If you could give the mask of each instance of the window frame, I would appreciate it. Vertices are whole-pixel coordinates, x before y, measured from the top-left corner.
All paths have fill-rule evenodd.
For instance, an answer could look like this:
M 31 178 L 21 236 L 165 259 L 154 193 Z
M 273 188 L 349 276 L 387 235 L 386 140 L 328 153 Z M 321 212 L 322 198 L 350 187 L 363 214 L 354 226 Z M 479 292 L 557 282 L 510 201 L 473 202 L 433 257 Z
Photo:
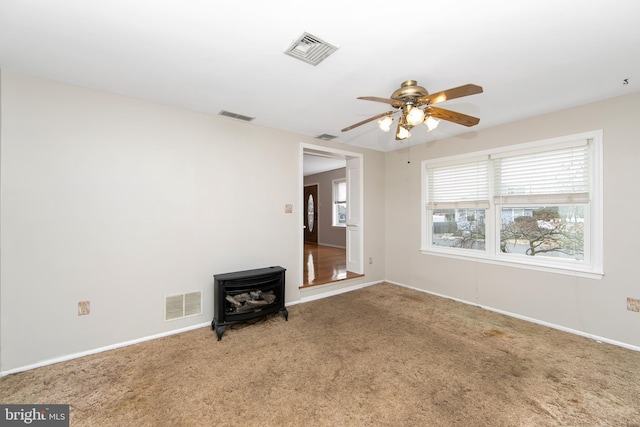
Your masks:
M 599 279 L 604 275 L 602 245 L 603 247 L 603 130 L 596 130 L 587 132 L 464 154 L 421 161 L 422 184 L 421 241 L 420 253 L 452 258 L 477 261 L 486 263 Z M 439 246 L 433 245 L 433 217 L 428 199 L 429 185 L 428 177 L 430 168 L 446 165 L 461 165 L 484 158 L 490 161 L 492 156 L 502 157 L 539 149 L 552 150 L 580 140 L 589 140 L 589 202 L 579 204 L 585 206 L 584 258 L 581 262 L 550 257 L 516 256 L 500 252 L 500 221 L 502 208 L 514 207 L 513 203 L 496 203 L 494 191 L 493 165 L 490 165 L 489 190 L 489 206 L 485 212 L 485 246 L 484 250 Z M 455 209 L 474 208 L 473 204 L 466 205 L 463 201 L 457 205 Z M 569 205 L 568 203 L 549 203 L 548 206 Z M 518 208 L 526 207 L 524 203 L 519 203 Z
M 339 205 L 344 204 L 346 210 L 347 202 L 347 180 L 345 176 L 345 178 L 332 179 L 332 227 L 346 228 L 346 215 L 345 218 L 345 222 L 341 224 L 338 220 L 338 214 L 339 216 L 338 207 Z M 344 184 L 345 188 L 345 201 L 338 200 L 339 194 L 339 188 L 340 184 Z

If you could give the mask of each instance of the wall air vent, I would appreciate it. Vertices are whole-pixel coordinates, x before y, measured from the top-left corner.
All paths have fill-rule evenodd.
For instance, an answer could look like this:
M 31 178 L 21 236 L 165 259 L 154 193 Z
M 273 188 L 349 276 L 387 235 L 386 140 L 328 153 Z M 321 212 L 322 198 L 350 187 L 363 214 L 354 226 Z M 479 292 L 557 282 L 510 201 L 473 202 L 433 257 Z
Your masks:
M 256 118 L 255 117 L 251 117 L 231 112 L 225 110 L 221 110 L 218 114 L 218 115 L 226 117 L 244 121 L 248 122 L 252 121 Z
M 324 133 L 326 134 L 323 134 L 316 136 L 316 138 L 327 141 L 333 140 L 333 139 L 337 138 L 337 136 Z
M 165 296 L 164 313 L 164 320 L 167 321 L 180 319 L 182 318 L 194 316 L 202 314 L 202 290 L 189 293 Z
M 317 37 L 305 32 L 301 35 L 299 39 L 295 40 L 291 45 L 284 53 L 288 55 L 301 60 L 314 66 L 320 63 L 330 55 L 335 52 L 338 48 L 322 40 Z

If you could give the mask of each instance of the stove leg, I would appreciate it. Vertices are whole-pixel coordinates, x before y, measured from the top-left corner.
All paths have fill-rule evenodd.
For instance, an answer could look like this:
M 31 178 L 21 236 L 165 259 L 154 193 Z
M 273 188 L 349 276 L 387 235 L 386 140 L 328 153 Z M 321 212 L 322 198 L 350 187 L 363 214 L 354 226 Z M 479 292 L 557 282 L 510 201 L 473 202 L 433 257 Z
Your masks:
M 215 319 L 214 319 L 211 324 L 213 330 L 215 330 L 217 336 L 217 340 L 220 341 L 225 330 L 226 329 L 224 324 L 218 325 L 215 324 Z
M 288 321 L 288 312 L 286 308 L 284 308 L 281 310 L 284 316 L 286 321 Z
M 224 332 L 225 332 L 225 326 L 223 325 L 221 325 L 216 328 L 217 340 L 220 341 Z

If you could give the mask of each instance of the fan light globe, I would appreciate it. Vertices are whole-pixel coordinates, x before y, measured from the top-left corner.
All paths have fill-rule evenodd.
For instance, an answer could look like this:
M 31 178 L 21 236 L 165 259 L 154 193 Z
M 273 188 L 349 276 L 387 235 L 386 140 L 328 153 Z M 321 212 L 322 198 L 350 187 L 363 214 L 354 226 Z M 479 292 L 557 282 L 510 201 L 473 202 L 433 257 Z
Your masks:
M 409 131 L 404 127 L 403 126 L 399 126 L 398 131 L 396 137 L 401 140 L 409 138 L 411 135 Z
M 425 114 L 423 110 L 419 108 L 415 107 L 411 108 L 406 116 L 406 119 L 407 123 L 413 126 L 420 124 L 424 119 Z
M 430 131 L 434 129 L 438 126 L 439 122 L 440 121 L 436 119 L 431 116 L 429 116 L 424 122 L 428 129 L 428 131 Z
M 379 128 L 385 132 L 388 132 L 393 121 L 393 118 L 390 116 L 386 116 L 379 120 L 378 119 L 378 124 Z

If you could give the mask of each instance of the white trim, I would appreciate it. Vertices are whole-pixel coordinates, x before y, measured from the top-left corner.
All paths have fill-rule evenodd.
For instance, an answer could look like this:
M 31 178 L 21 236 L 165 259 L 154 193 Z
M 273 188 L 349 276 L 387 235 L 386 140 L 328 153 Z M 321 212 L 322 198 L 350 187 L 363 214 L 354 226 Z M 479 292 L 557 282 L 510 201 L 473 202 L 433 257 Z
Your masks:
M 500 314 L 558 330 L 576 335 L 585 337 L 594 340 L 599 343 L 603 342 L 631 350 L 640 352 L 640 346 L 637 346 L 591 334 L 589 333 L 562 326 L 506 311 L 482 305 L 476 303 L 442 294 L 437 293 L 395 282 L 386 280 L 387 283 L 403 287 L 435 296 L 452 300 L 477 307 Z
M 365 226 L 364 213 L 365 209 L 364 200 L 364 155 L 346 156 L 347 197 L 348 201 L 347 207 L 346 234 L 347 255 L 346 262 L 346 266 L 348 270 L 358 274 L 364 274 L 364 254 L 365 250 L 364 243 Z M 358 241 L 356 248 L 351 242 Z M 356 186 L 353 181 L 357 175 Z M 357 199 L 357 203 L 353 202 Z
M 593 269 L 598 271 L 604 274 L 604 218 L 603 214 L 604 208 L 604 181 L 603 177 L 604 171 L 604 147 L 603 130 L 592 132 L 593 143 L 591 148 L 592 152 L 592 159 L 597 159 L 599 163 L 594 165 L 593 169 L 590 173 L 591 182 L 590 184 L 591 190 L 590 194 L 592 207 L 589 212 L 584 214 L 592 215 L 590 219 L 591 228 L 587 238 L 591 240 L 585 242 L 590 249 L 590 263 Z M 599 244 L 594 244 L 591 242 L 599 242 Z
M 211 322 L 208 322 L 200 324 L 194 325 L 174 330 L 140 338 L 93 349 L 46 360 L 36 363 L 0 372 L 0 377 L 45 366 L 67 361 L 95 354 L 128 346 L 160 338 L 193 330 L 208 326 L 211 327 Z
M 300 303 L 304 303 L 329 297 L 349 292 L 367 287 L 384 282 L 384 280 L 362 283 L 358 277 L 353 279 L 340 281 L 300 289 L 301 293 Z M 304 296 L 305 292 L 309 295 Z
M 360 162 L 359 175 L 359 228 L 363 231 L 365 222 L 364 215 L 364 154 L 301 142 L 299 156 L 299 188 L 303 190 L 304 184 L 304 176 L 303 172 L 304 166 L 304 153 L 309 154 L 334 158 L 343 158 L 347 160 L 350 158 L 358 158 Z M 303 285 L 304 277 L 304 227 L 303 216 L 302 214 L 297 217 L 299 232 L 299 242 L 298 257 L 300 264 L 299 274 L 297 283 L 299 288 Z M 359 257 L 360 271 L 364 271 L 364 233 L 361 232 L 358 239 L 359 249 Z M 297 196 L 298 204 L 302 211 L 304 204 L 303 195 L 304 191 L 299 191 Z
M 342 245 L 337 245 L 333 244 L 325 243 L 318 242 L 318 246 L 324 246 L 336 248 L 342 249 L 346 249 L 346 246 Z
M 500 259 L 487 257 L 482 251 L 471 249 L 466 250 L 467 254 L 461 253 L 460 249 L 455 251 L 444 248 L 426 250 L 421 248 L 420 252 L 425 255 L 431 255 L 470 261 L 475 261 L 490 264 L 516 268 L 522 268 L 536 271 L 581 277 L 600 280 L 604 275 L 604 271 L 594 269 L 590 270 L 577 268 L 573 265 L 551 265 L 551 263 L 544 265 L 537 263 L 528 263 L 526 259 L 518 259 L 510 258 L 508 262 L 502 258 Z
M 567 144 L 571 145 L 573 141 L 599 138 L 602 142 L 603 131 L 600 129 L 576 134 L 572 134 L 559 137 L 551 138 L 538 141 L 534 141 L 522 143 L 473 152 L 425 160 L 422 161 L 423 170 L 426 164 L 430 166 L 437 165 L 445 165 L 451 163 L 453 164 L 458 163 L 462 160 L 474 161 L 474 158 L 482 159 L 483 157 L 494 156 L 498 153 L 502 154 L 516 151 L 536 149 L 540 147 L 545 147 L 550 145 Z

